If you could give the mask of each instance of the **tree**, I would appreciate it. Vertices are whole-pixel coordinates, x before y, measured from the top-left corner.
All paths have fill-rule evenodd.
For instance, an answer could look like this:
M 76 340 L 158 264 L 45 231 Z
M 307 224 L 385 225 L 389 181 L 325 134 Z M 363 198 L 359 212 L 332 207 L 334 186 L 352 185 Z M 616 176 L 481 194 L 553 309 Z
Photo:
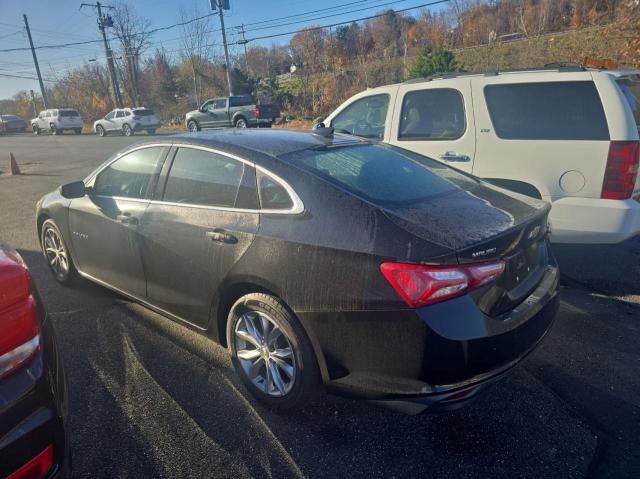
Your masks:
M 113 11 L 113 31 L 119 42 L 121 47 L 121 55 L 123 59 L 125 74 L 124 89 L 132 103 L 137 104 L 141 104 L 141 96 L 139 78 L 139 59 L 144 50 L 149 47 L 151 34 L 148 33 L 151 23 L 149 19 L 138 16 L 129 4 L 122 1 L 118 3 Z
M 456 65 L 454 56 L 452 52 L 445 49 L 446 48 L 442 45 L 432 48 L 428 47 L 424 49 L 422 54 L 418 58 L 416 62 L 410 71 L 410 77 L 413 78 L 426 77 L 438 73 L 444 73 L 456 71 Z

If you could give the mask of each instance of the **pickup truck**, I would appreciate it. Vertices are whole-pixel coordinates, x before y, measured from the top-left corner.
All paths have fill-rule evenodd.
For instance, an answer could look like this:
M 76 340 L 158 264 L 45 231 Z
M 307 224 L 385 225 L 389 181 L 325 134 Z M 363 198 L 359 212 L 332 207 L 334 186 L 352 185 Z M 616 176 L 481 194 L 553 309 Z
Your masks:
M 280 114 L 279 108 L 272 104 L 257 104 L 248 96 L 232 96 L 206 100 L 199 109 L 187 113 L 185 119 L 186 128 L 190 131 L 195 132 L 202 129 L 234 127 L 238 128 L 259 127 L 271 127 L 275 120 Z

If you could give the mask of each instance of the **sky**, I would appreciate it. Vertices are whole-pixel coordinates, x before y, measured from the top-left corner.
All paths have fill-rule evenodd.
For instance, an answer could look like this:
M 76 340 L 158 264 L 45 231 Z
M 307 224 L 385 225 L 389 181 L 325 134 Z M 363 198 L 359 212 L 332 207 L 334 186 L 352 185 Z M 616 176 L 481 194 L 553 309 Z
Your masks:
M 313 0 L 230 0 L 231 9 L 225 12 L 225 26 L 227 30 L 246 23 L 246 38 L 294 31 L 310 24 L 323 25 L 340 22 L 372 15 L 389 8 L 401 9 L 423 4 L 429 0 L 325 0 L 321 2 Z M 29 47 L 22 16 L 27 15 L 35 46 L 101 39 L 94 9 L 86 7 L 79 9 L 82 0 L 0 0 L 0 49 Z M 54 49 L 36 50 L 41 72 L 45 80 L 55 79 L 74 67 L 81 66 L 91 59 L 104 62 L 104 48 L 101 42 Z M 209 0 L 129 0 L 137 14 L 150 20 L 152 29 L 179 23 L 181 9 L 185 11 L 189 19 L 209 12 Z M 20 90 L 39 89 L 32 57 L 30 51 L 0 52 L 0 99 L 10 97 Z M 181 27 L 154 33 L 151 40 L 154 46 L 162 46 L 174 59 L 179 56 Z M 257 40 L 251 44 L 269 45 L 273 43 L 285 43 L 290 39 L 290 35 L 268 39 Z M 221 43 L 220 32 L 213 32 L 211 36 L 211 43 Z M 219 18 L 215 16 L 210 18 L 212 30 L 219 28 Z M 240 38 L 239 34 L 233 32 L 227 40 L 230 44 Z M 241 46 L 233 45 L 229 54 L 240 53 Z M 283 17 L 288 18 L 268 23 L 255 23 Z M 13 78 L 6 75 L 13 75 L 30 78 Z M 326 11 L 300 15 L 322 9 Z M 116 0 L 103 0 L 107 5 Z M 85 0 L 86 3 L 95 3 L 91 0 Z

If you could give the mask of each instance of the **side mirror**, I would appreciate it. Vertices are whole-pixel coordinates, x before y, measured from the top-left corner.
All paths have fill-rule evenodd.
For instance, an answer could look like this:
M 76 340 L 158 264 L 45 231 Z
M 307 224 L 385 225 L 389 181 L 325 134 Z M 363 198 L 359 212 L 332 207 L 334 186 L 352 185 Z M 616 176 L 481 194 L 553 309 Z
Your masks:
M 85 196 L 87 192 L 87 189 L 83 181 L 78 181 L 70 183 L 61 186 L 61 192 L 62 196 L 68 199 L 80 198 Z
M 316 130 L 325 128 L 324 119 L 320 117 L 321 118 L 317 118 L 313 121 L 312 130 Z

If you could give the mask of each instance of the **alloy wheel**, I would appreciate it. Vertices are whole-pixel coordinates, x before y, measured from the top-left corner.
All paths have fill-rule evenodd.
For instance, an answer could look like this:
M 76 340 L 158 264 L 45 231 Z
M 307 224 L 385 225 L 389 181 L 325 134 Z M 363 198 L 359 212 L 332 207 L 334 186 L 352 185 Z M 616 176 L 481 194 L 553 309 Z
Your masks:
M 239 318 L 234 330 L 236 355 L 248 379 L 261 391 L 270 396 L 284 396 L 290 391 L 294 384 L 297 371 L 294 352 L 291 343 L 284 333 L 269 316 L 264 313 L 256 311 L 250 311 L 245 313 Z
M 62 239 L 57 232 L 52 228 L 48 228 L 44 234 L 44 241 L 43 248 L 48 261 L 51 268 L 57 277 L 64 278 L 69 274 L 69 259 Z

